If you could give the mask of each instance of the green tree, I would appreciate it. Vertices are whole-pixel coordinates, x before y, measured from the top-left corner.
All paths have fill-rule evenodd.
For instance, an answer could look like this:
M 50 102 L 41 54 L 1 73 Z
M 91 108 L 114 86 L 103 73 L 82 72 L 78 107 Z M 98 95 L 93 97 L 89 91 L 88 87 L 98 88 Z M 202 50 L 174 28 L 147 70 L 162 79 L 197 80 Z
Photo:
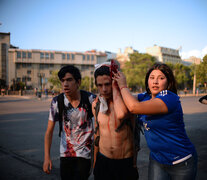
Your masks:
M 197 84 L 200 84 L 204 85 L 205 82 L 207 82 L 207 55 L 205 55 L 202 62 L 197 66 L 196 73 Z
M 143 89 L 145 86 L 145 76 L 147 71 L 155 62 L 155 58 L 148 54 L 144 54 L 136 52 L 132 54 L 130 54 L 130 61 L 126 62 L 124 67 L 123 70 L 123 71 L 126 76 L 128 87 L 132 89 L 133 91 L 137 91 L 138 90 L 143 91 Z
M 191 78 L 190 74 L 191 70 L 189 67 L 179 63 L 175 64 L 170 64 L 172 65 L 167 64 L 170 66 L 173 71 L 177 84 L 178 89 L 184 89 L 186 87 L 190 88 Z
M 61 83 L 58 77 L 58 71 L 53 71 L 51 76 L 48 80 L 52 85 L 53 86 L 52 89 L 59 92 L 62 88 L 61 85 Z

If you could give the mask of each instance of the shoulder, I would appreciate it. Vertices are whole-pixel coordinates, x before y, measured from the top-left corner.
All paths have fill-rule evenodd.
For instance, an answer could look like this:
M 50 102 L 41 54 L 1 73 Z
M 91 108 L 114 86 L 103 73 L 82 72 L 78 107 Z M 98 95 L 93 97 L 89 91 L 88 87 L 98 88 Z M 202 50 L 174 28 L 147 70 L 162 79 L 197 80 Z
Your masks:
M 173 100 L 176 99 L 176 100 L 179 99 L 179 96 L 171 91 L 167 90 L 162 90 L 164 91 L 159 92 L 156 97 L 161 97 L 159 98 L 164 97 L 169 98 Z
M 179 104 L 180 106 L 180 99 L 178 95 L 168 90 L 164 90 L 162 91 L 155 97 L 161 99 L 167 106 L 168 107 L 168 111 L 174 111 L 172 110 L 178 107 Z
M 139 101 L 141 101 L 148 100 L 152 97 L 146 92 L 142 93 L 141 93 L 137 95 L 138 102 Z
M 96 95 L 90 92 L 84 90 L 80 90 L 80 91 L 83 96 L 87 96 L 91 104 L 93 102 L 96 97 Z

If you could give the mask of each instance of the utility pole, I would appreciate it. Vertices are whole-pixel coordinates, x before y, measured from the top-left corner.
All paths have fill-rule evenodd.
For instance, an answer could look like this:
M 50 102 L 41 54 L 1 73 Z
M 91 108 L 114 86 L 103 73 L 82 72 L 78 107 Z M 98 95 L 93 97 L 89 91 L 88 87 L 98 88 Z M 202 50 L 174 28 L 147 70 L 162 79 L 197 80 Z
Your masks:
M 193 86 L 193 95 L 197 94 L 196 93 L 196 68 L 195 59 L 194 61 L 194 73 Z

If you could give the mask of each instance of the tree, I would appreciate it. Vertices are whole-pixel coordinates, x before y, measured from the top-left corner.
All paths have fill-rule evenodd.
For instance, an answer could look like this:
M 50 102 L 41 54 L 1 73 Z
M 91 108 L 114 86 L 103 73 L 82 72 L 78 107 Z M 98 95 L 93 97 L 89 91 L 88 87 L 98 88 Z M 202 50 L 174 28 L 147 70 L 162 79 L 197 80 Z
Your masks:
M 148 54 L 144 54 L 136 52 L 132 54 L 130 54 L 130 58 L 129 56 L 130 61 L 126 62 L 124 67 L 123 70 L 123 71 L 126 76 L 128 87 L 132 89 L 134 91 L 138 90 L 143 91 L 143 89 L 145 86 L 145 76 L 147 71 L 155 62 L 155 58 Z
M 203 85 L 204 85 L 205 82 L 207 82 L 207 55 L 205 55 L 202 62 L 197 66 L 196 74 L 197 78 L 197 84 L 199 83 Z
M 176 64 L 168 63 L 167 64 L 172 70 L 174 74 L 177 84 L 177 88 L 180 89 L 184 89 L 186 87 L 190 88 L 191 86 L 191 78 L 190 74 L 191 70 L 189 67 L 179 63 Z
M 61 85 L 61 83 L 58 76 L 58 71 L 53 71 L 51 77 L 47 80 L 52 84 L 53 88 L 52 89 L 59 92 L 62 88 Z

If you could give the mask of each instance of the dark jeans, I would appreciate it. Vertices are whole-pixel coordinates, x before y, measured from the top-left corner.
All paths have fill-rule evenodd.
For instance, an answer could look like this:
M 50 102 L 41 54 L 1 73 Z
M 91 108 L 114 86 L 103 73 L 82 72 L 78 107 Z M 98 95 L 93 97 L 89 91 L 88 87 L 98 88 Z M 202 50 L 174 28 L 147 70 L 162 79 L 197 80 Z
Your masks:
M 92 160 L 79 157 L 61 157 L 60 160 L 60 171 L 61 179 L 64 180 L 87 180 L 90 174 L 91 162 L 91 161 Z
M 150 159 L 148 171 L 148 180 L 195 180 L 197 171 L 197 157 L 196 155 L 180 163 L 173 165 L 167 165 L 161 164 L 151 158 Z
M 138 178 L 138 173 L 137 168 L 133 167 L 133 157 L 129 158 L 121 159 L 110 159 L 100 153 L 97 154 L 97 156 L 94 171 L 94 180 L 137 180 Z

